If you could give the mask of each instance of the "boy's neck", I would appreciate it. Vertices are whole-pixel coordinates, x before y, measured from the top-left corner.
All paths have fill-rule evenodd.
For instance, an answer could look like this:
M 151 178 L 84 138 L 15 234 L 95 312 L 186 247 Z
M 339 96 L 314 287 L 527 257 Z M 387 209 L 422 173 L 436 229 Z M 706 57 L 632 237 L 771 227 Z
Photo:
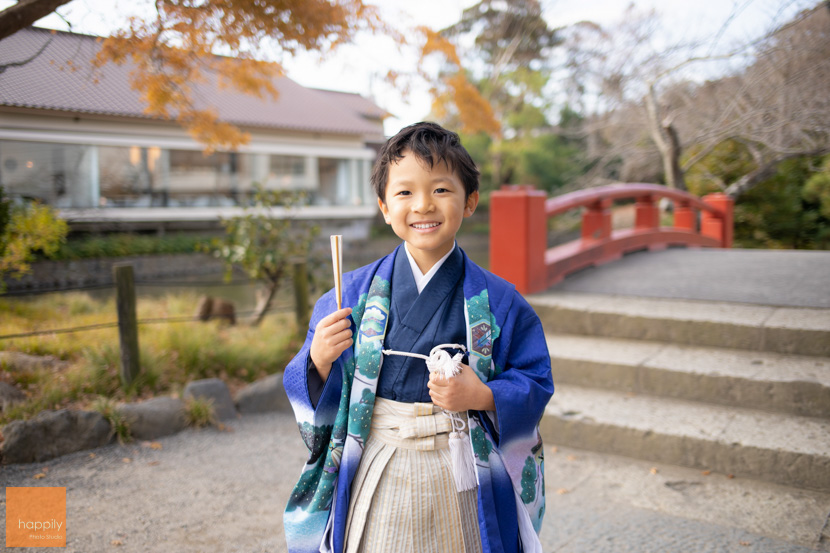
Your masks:
M 434 265 L 451 251 L 455 247 L 455 242 L 451 241 L 449 247 L 442 250 L 423 251 L 415 248 L 406 243 L 406 248 L 418 267 L 422 274 L 427 274 Z

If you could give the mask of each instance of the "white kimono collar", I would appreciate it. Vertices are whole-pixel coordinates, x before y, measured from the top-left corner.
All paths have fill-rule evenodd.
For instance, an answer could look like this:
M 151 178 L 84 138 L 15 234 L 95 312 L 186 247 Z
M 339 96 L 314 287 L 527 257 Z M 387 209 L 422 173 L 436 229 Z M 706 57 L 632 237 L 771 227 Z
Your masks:
M 427 273 L 423 274 L 409 251 L 407 243 L 404 241 L 404 247 L 412 272 L 418 293 L 422 291 L 444 263 L 453 252 L 457 246 L 456 242 L 453 244 L 453 248 L 433 265 Z

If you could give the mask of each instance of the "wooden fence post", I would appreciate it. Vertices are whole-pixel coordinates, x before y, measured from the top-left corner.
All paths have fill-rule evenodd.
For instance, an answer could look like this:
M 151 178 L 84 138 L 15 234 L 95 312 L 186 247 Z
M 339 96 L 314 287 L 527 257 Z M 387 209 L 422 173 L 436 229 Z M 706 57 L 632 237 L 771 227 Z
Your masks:
M 304 336 L 309 323 L 309 285 L 306 261 L 293 263 L 293 278 L 295 301 L 295 311 L 297 327 L 300 335 Z
M 133 265 L 125 263 L 112 265 L 116 286 L 116 298 L 121 356 L 121 363 L 120 374 L 122 385 L 128 386 L 139 373 L 139 354 L 135 289 Z

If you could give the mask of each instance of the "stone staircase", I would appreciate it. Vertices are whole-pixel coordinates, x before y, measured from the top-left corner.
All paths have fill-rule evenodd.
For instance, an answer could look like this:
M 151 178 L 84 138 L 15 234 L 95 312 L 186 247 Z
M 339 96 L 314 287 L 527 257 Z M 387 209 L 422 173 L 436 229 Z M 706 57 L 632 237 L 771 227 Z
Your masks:
M 671 464 L 830 493 L 830 310 L 557 292 L 532 295 L 527 298 L 539 315 L 547 333 L 556 392 L 540 425 L 546 443 L 626 456 L 664 464 Z

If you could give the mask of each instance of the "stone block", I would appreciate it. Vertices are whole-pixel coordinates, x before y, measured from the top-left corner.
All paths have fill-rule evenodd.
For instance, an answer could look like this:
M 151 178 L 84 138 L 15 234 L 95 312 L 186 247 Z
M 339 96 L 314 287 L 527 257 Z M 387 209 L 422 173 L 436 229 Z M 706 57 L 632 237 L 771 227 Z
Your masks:
M 215 415 L 217 420 L 223 420 L 237 418 L 237 412 L 228 388 L 226 384 L 221 380 L 217 378 L 211 378 L 194 381 L 189 383 L 185 388 L 182 396 L 184 400 L 191 398 L 212 400 Z
M 240 413 L 256 413 L 277 411 L 290 409 L 290 404 L 283 386 L 283 373 L 277 373 L 253 383 L 237 392 L 235 403 Z
M 130 434 L 134 439 L 149 440 L 177 433 L 186 428 L 186 423 L 184 402 L 178 399 L 167 397 L 158 397 L 139 403 L 119 405 L 118 411 L 123 415 L 130 430 Z
M 112 438 L 111 427 L 109 423 L 100 413 L 88 411 L 76 411 L 63 409 L 56 411 L 44 411 L 27 421 L 14 421 L 5 426 L 3 430 L 4 441 L 2 451 L 2 463 L 7 464 L 45 461 L 65 454 L 101 446 L 110 442 Z

